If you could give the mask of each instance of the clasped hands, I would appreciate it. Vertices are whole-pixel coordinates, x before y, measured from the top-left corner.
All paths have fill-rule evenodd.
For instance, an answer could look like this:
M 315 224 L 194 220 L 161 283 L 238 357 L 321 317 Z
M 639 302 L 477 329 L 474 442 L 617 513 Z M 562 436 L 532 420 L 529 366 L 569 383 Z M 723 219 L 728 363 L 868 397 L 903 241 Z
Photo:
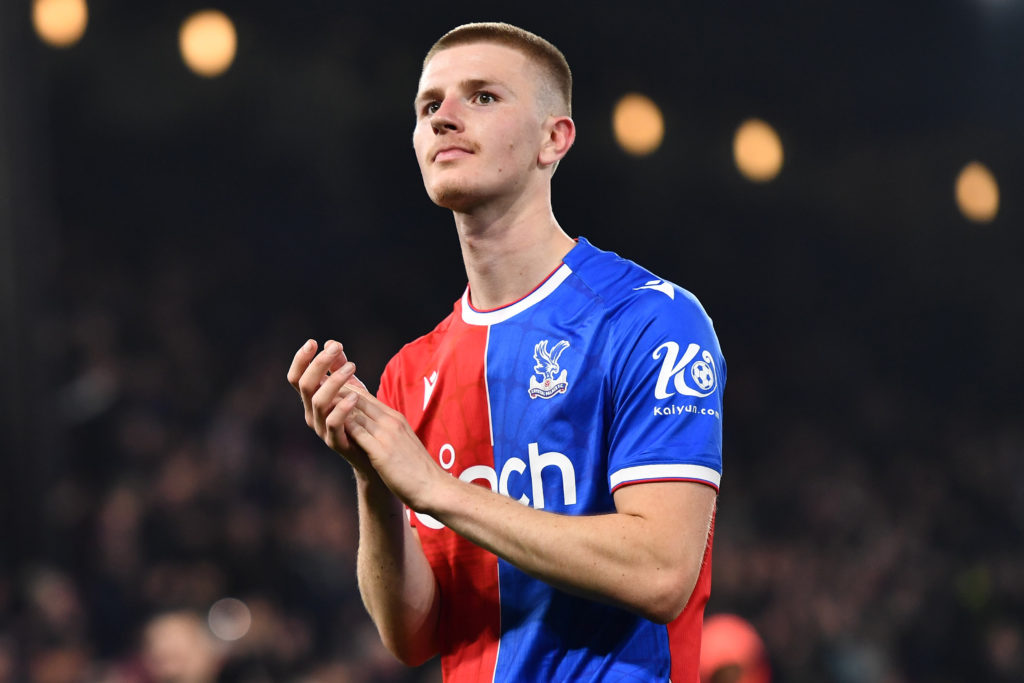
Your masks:
M 393 493 L 413 510 L 423 511 L 426 505 L 426 496 L 431 486 L 450 479 L 431 457 L 403 415 L 376 399 L 355 375 L 355 365 L 348 360 L 340 343 L 332 340 L 325 343 L 323 350 L 317 353 L 317 341 L 310 339 L 296 353 L 287 374 L 288 380 L 302 398 L 306 422 L 327 445 L 347 459 L 359 475 L 370 477 L 376 474 Z

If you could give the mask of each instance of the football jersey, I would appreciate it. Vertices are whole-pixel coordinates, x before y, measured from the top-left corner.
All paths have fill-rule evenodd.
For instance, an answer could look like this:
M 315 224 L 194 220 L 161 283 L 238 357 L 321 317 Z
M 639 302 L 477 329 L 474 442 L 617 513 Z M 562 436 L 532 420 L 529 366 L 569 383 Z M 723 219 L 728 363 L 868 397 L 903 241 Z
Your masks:
M 468 289 L 449 316 L 430 333 L 405 346 L 387 365 L 381 381 L 380 399 L 404 414 L 429 452 L 450 474 L 540 509 L 568 515 L 588 515 L 615 512 L 613 494 L 620 486 L 659 481 L 697 481 L 718 489 L 722 468 L 722 412 L 726 367 L 709 317 L 693 295 L 611 252 L 600 251 L 581 237 L 561 265 L 527 296 L 502 308 L 482 312 L 470 306 Z M 624 609 L 570 595 L 532 577 L 463 538 L 425 514 L 409 513 L 437 579 L 441 598 L 439 637 L 443 674 L 448 683 L 476 681 L 697 681 L 701 624 L 710 589 L 711 542 L 709 538 L 698 582 L 684 612 L 668 625 L 658 625 Z

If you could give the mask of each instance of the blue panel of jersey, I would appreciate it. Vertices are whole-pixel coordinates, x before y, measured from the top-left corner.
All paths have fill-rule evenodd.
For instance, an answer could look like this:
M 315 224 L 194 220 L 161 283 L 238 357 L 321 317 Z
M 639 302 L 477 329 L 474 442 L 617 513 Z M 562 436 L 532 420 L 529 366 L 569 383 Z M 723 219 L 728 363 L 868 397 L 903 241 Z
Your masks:
M 686 291 L 660 280 L 633 263 L 597 249 L 582 239 L 564 261 L 574 272 L 543 300 L 490 328 L 487 353 L 487 379 L 499 491 L 530 506 L 573 516 L 614 511 L 612 491 L 616 473 L 629 475 L 634 481 L 682 478 L 672 467 L 686 466 L 709 472 L 714 486 L 721 471 L 721 400 L 726 368 L 711 324 L 699 303 Z M 552 680 L 667 680 L 670 668 L 667 629 L 623 610 L 565 594 L 499 560 L 502 633 L 495 681 Z

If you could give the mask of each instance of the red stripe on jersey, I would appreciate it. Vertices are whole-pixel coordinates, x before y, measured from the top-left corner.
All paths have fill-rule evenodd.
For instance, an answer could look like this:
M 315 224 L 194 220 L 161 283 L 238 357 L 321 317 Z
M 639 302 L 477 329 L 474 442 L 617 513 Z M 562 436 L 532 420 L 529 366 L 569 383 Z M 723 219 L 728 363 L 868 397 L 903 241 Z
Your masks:
M 710 487 L 719 492 L 719 486 L 704 479 L 685 477 L 658 477 L 660 478 L 640 479 L 621 482 L 610 490 L 614 493 L 623 487 L 638 484 L 658 482 L 689 482 L 702 484 Z
M 388 384 L 387 394 L 407 419 L 432 456 L 454 476 L 469 478 L 481 470 L 466 472 L 469 467 L 484 466 L 493 472 L 494 462 L 490 431 L 490 419 L 485 384 L 485 356 L 489 328 L 465 324 L 457 312 L 426 336 L 404 347 L 385 373 Z M 441 594 L 439 639 L 444 681 L 450 683 L 492 680 L 496 660 L 500 633 L 500 612 L 497 557 L 445 528 L 438 529 L 436 521 L 411 513 L 411 522 L 417 529 L 426 556 L 433 569 Z M 476 479 L 476 483 L 491 487 L 485 477 Z
M 709 532 L 708 540 L 698 579 L 690 598 L 682 613 L 667 626 L 669 639 L 672 665 L 670 680 L 674 682 L 695 683 L 699 682 L 699 665 L 703 617 L 705 606 L 709 599 L 711 586 L 711 565 L 714 530 L 714 517 L 713 515 Z

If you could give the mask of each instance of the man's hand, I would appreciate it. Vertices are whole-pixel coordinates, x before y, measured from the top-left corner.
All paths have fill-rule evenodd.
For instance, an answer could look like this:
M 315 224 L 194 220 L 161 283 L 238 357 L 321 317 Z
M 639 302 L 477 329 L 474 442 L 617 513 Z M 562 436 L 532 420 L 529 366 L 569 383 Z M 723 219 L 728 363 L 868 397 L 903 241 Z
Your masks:
M 454 481 L 430 455 L 403 415 L 389 407 L 368 393 L 348 385 L 341 390 L 344 396 L 340 405 L 346 409 L 329 420 L 328 431 L 347 431 L 347 436 L 366 452 L 372 466 L 391 491 L 409 507 L 417 511 L 428 511 L 432 497 L 436 496 L 445 484 Z
M 345 457 L 356 470 L 366 474 L 372 469 L 364 451 L 349 439 L 342 426 L 355 405 L 354 395 L 360 393 L 369 396 L 364 384 L 355 377 L 355 365 L 348 360 L 340 343 L 332 340 L 325 343 L 323 351 L 318 354 L 316 340 L 309 339 L 296 353 L 287 374 L 288 381 L 297 391 L 302 399 L 306 422 L 327 445 Z M 354 397 L 346 399 L 346 394 Z
M 327 445 L 345 457 L 358 473 L 377 476 L 406 504 L 415 510 L 422 510 L 431 487 L 448 482 L 449 478 L 431 457 L 402 414 L 393 410 L 372 396 L 355 376 L 355 366 L 347 359 L 341 344 L 333 340 L 325 343 L 323 351 L 318 354 L 316 340 L 309 340 L 296 353 L 288 373 L 288 380 L 302 398 L 306 422 Z
M 415 533 L 409 525 L 400 501 L 387 490 L 390 484 L 377 473 L 362 445 L 372 443 L 364 426 L 370 422 L 360 410 L 369 410 L 374 414 L 386 407 L 374 398 L 354 375 L 355 366 L 348 361 L 340 343 L 327 341 L 318 355 L 316 341 L 310 339 L 298 350 L 286 375 L 302 399 L 307 423 L 325 443 L 348 460 L 356 473 L 359 520 L 359 543 L 357 569 L 360 594 L 387 647 L 405 663 L 418 666 L 439 651 L 437 626 L 440 603 L 436 580 Z M 401 421 L 428 462 L 429 456 L 402 417 Z M 354 429 L 362 435 L 358 440 L 345 426 L 355 418 L 361 423 Z M 433 466 L 445 479 L 449 479 L 438 465 Z

